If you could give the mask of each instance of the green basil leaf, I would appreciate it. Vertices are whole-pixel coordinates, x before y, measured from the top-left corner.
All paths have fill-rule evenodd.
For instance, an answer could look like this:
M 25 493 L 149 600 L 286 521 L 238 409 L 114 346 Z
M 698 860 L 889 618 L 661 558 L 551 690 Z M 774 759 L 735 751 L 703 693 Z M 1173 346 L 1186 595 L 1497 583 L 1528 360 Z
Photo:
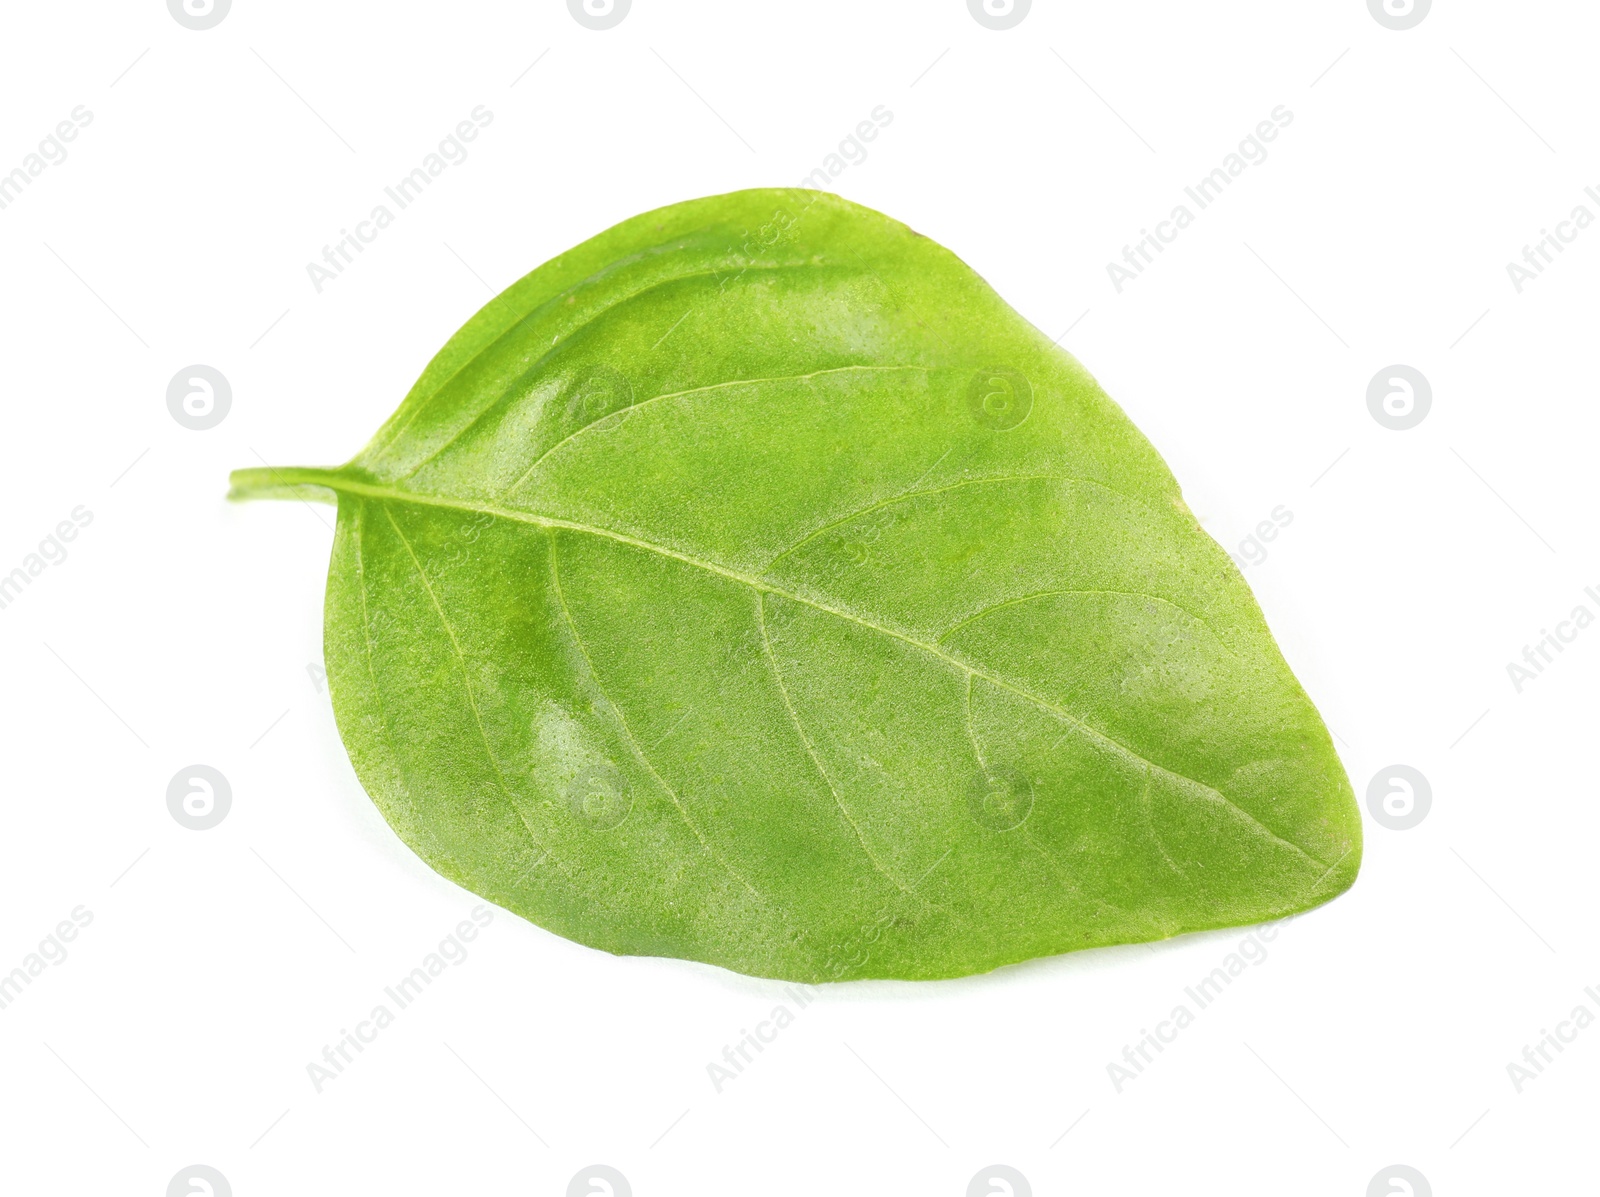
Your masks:
M 763 189 L 675 205 L 631 219 L 542 266 L 490 302 L 447 343 L 373 442 L 343 468 L 238 471 L 234 496 L 336 496 L 339 520 L 326 597 L 326 666 L 338 724 L 361 781 L 398 834 L 439 873 L 559 934 L 612 952 L 686 957 L 757 975 L 806 980 L 955 977 L 1042 955 L 1276 918 L 1323 903 L 1352 884 L 1361 858 L 1358 808 L 1323 723 L 1281 657 L 1245 582 L 1189 511 L 1161 458 L 1089 376 L 947 250 L 893 220 L 825 193 Z

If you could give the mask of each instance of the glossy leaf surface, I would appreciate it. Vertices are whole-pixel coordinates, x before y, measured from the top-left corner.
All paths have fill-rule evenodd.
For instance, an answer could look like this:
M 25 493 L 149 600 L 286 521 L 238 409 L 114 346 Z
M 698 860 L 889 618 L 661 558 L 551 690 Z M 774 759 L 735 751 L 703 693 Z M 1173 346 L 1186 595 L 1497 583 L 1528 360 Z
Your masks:
M 695 200 L 633 218 L 546 264 L 494 299 L 447 344 L 372 443 L 344 468 L 240 471 L 235 495 L 338 497 L 338 524 L 326 598 L 326 667 L 340 730 L 362 782 L 399 835 L 441 874 L 561 935 L 613 952 L 688 957 L 759 975 L 805 980 L 952 977 L 1046 954 L 1270 919 L 1323 903 L 1355 879 L 1361 830 L 1351 789 L 1318 715 L 1282 659 L 1248 589 L 1225 553 L 1198 526 L 1161 458 L 1080 366 L 1013 311 L 955 255 L 889 218 L 823 193 L 772 190 Z

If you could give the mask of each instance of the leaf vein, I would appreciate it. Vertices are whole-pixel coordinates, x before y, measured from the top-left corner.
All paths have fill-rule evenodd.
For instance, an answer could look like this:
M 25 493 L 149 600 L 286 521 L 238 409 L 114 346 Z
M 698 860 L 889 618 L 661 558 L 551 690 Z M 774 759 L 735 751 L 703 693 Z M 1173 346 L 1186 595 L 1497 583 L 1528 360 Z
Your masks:
M 559 306 L 558 301 L 585 286 L 612 273 L 612 269 L 603 269 L 557 293 L 517 316 L 507 327 L 481 346 L 425 396 L 420 396 L 404 421 L 386 436 L 380 428 L 381 443 L 370 447 L 375 454 L 389 451 L 427 408 L 468 369 L 535 316 Z M 723 274 L 726 270 L 697 271 L 661 279 L 617 299 L 589 315 L 583 324 L 568 332 L 566 340 L 598 318 L 664 287 Z M 417 473 L 504 401 L 506 392 L 497 395 L 442 444 L 400 478 L 408 478 Z M 740 277 L 751 271 L 774 272 L 797 269 L 826 269 L 807 263 L 777 263 L 763 266 L 746 265 L 740 272 Z M 543 363 L 556 350 L 556 341 L 518 375 L 523 377 Z
M 556 529 L 547 528 L 550 546 L 551 575 L 554 592 L 575 645 L 584 660 L 593 683 L 616 718 L 618 724 L 640 762 L 668 795 L 680 816 L 706 852 L 753 895 L 771 903 L 725 857 L 712 846 L 688 812 L 676 791 L 656 769 L 630 727 L 622 710 L 609 696 L 600 680 L 597 670 L 579 632 L 560 583 L 557 559 L 557 544 Z
M 998 601 L 958 621 L 935 638 L 934 644 L 941 644 L 958 630 L 999 610 L 1009 606 L 1051 597 L 1074 595 L 1103 595 L 1145 599 L 1171 607 L 1192 619 L 1206 628 L 1226 652 L 1237 658 L 1237 654 L 1205 619 L 1178 604 L 1164 598 L 1143 592 L 1134 592 L 1106 589 L 1060 589 L 1041 591 Z
M 860 826 L 850 814 L 803 726 L 790 697 L 771 644 L 764 612 L 765 594 L 756 590 L 755 595 L 758 621 L 764 652 L 769 662 L 784 706 L 795 729 L 811 760 L 828 789 L 841 815 L 852 830 L 864 853 L 877 871 L 901 891 L 911 896 L 913 892 L 885 868 L 869 845 Z
M 894 504 L 967 486 L 1028 481 L 1057 481 L 1095 487 L 1144 506 L 1143 501 L 1095 480 L 1048 473 L 1034 474 L 1002 475 L 963 479 L 937 487 L 906 491 L 875 502 L 829 522 L 809 533 L 773 557 L 762 571 L 762 577 L 771 572 L 776 563 L 823 534 Z
M 504 773 L 487 734 L 468 667 L 466 655 L 434 589 L 425 572 L 415 551 L 390 511 L 385 508 L 385 514 L 411 560 L 418 577 L 428 595 L 456 655 L 465 690 L 486 755 L 495 773 L 498 785 L 505 799 L 524 827 L 534 845 L 561 864 L 536 834 L 506 781 Z
M 541 453 L 521 475 L 502 491 L 499 497 L 503 500 L 523 484 L 550 455 L 582 434 L 612 418 L 662 400 L 676 399 L 726 388 L 773 382 L 802 381 L 825 375 L 850 371 L 881 371 L 926 370 L 926 367 L 853 365 L 819 370 L 802 374 L 771 376 L 746 379 L 734 379 L 694 388 L 651 396 L 602 415 L 584 424 Z
M 964 729 L 973 749 L 981 769 L 989 781 L 993 782 L 988 766 L 975 732 L 972 702 L 974 675 L 969 672 L 965 677 L 964 698 Z
M 1146 766 L 1144 785 L 1141 792 L 1140 803 L 1146 822 L 1148 831 L 1158 851 L 1167 864 L 1187 880 L 1188 872 L 1171 857 L 1159 832 L 1155 823 L 1152 799 L 1153 780 L 1151 767 Z
M 356 573 L 361 605 L 362 630 L 369 678 L 372 684 L 372 694 L 384 740 L 398 769 L 400 760 L 389 725 L 376 672 L 365 568 L 363 539 L 364 535 L 366 503 L 354 503 L 355 512 L 353 519 L 354 527 L 352 536 L 356 557 Z M 411 794 L 409 785 L 401 785 L 414 825 L 420 825 L 416 804 Z

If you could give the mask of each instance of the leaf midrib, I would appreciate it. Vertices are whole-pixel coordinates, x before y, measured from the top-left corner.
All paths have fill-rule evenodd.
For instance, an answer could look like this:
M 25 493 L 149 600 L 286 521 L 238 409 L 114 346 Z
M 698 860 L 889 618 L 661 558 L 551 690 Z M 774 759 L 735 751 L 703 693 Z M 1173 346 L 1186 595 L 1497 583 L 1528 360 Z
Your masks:
M 428 494 L 367 483 L 332 470 L 292 469 L 272 471 L 283 483 L 311 485 L 367 498 L 483 514 L 545 529 L 560 529 L 607 539 L 680 562 L 763 593 L 787 599 L 905 643 L 971 677 L 977 677 L 1011 693 L 1066 722 L 1096 742 L 1128 760 L 1198 788 L 1236 812 L 1263 835 L 1324 870 L 1334 867 L 1274 831 L 1215 787 L 1154 762 L 1051 701 L 985 669 L 963 661 L 934 645 L 845 609 L 803 595 L 767 581 L 613 529 L 453 497 Z

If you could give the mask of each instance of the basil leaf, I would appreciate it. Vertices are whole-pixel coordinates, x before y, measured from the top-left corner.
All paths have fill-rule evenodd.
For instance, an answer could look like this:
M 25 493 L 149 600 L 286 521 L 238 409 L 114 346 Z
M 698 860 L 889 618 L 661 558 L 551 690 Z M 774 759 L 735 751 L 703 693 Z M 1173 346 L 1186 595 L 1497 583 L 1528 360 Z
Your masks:
M 544 265 L 491 301 L 444 348 L 369 446 L 342 468 L 238 471 L 233 495 L 337 498 L 339 520 L 325 604 L 327 674 L 340 729 L 361 781 L 399 835 L 439 873 L 559 934 L 611 952 L 694 958 L 751 974 L 802 980 L 951 977 L 1045 954 L 1277 918 L 1324 902 L 1352 884 L 1361 858 L 1359 812 L 1326 730 L 1278 650 L 1231 560 L 1198 526 L 1161 458 L 1080 366 L 1013 311 L 956 256 L 897 222 L 822 192 L 756 190 L 676 205 L 631 219 Z

